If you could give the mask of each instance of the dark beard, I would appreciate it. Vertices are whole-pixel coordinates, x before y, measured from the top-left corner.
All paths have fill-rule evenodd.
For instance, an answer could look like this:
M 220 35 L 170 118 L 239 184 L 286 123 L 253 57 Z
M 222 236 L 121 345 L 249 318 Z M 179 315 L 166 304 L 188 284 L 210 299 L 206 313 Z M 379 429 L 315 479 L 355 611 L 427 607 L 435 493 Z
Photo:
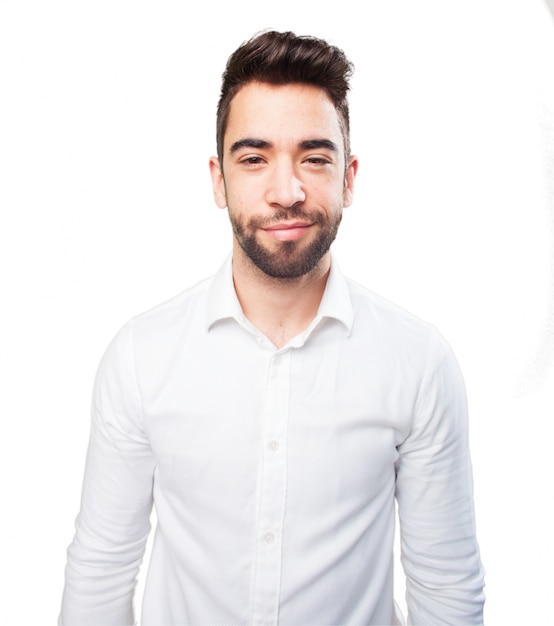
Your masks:
M 249 220 L 246 229 L 239 220 L 230 216 L 233 231 L 239 244 L 249 259 L 263 272 L 272 278 L 285 279 L 293 279 L 303 276 L 313 270 L 321 259 L 328 251 L 337 234 L 342 215 L 338 214 L 332 221 L 320 213 L 309 214 L 299 207 L 277 212 L 266 220 L 254 217 Z M 266 227 L 281 221 L 289 220 L 292 218 L 300 218 L 312 222 L 321 227 L 317 236 L 306 248 L 300 241 L 288 241 L 278 242 L 278 251 L 269 251 L 256 240 L 256 231 L 261 227 Z

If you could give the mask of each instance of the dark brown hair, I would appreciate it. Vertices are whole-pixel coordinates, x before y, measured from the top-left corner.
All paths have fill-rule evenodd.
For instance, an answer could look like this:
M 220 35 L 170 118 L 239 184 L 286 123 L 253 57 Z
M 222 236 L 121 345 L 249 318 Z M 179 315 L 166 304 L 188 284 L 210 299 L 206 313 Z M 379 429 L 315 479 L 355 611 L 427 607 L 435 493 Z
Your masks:
M 294 83 L 304 83 L 322 88 L 332 101 L 337 111 L 343 136 L 346 159 L 350 154 L 348 95 L 349 81 L 354 69 L 352 64 L 345 55 L 343 51 L 321 39 L 309 36 L 297 36 L 291 32 L 268 31 L 261 33 L 244 43 L 229 57 L 223 76 L 221 92 L 217 110 L 217 151 L 221 165 L 223 165 L 223 141 L 228 119 L 231 101 L 241 87 L 251 82 L 256 81 L 279 85 Z

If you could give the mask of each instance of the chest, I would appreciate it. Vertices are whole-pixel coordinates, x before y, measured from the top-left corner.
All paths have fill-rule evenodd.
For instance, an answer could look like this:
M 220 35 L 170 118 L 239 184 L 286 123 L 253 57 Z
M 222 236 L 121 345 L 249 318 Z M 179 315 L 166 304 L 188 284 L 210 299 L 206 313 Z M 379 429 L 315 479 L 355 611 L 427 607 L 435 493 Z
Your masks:
M 146 427 L 157 462 L 160 479 L 170 488 L 194 492 L 243 490 L 245 494 L 255 492 L 262 471 L 272 463 L 290 486 L 290 496 L 315 502 L 335 499 L 338 494 L 369 494 L 391 478 L 397 456 L 396 447 L 406 435 L 411 419 L 417 390 L 403 361 L 394 355 L 375 354 L 353 343 L 323 341 L 320 346 L 315 340 L 312 345 L 280 351 L 261 349 L 256 342 L 226 346 L 224 350 L 214 341 L 170 355 L 160 354 L 156 365 L 145 379 L 149 384 L 142 389 Z M 202 358 L 193 358 L 198 351 Z

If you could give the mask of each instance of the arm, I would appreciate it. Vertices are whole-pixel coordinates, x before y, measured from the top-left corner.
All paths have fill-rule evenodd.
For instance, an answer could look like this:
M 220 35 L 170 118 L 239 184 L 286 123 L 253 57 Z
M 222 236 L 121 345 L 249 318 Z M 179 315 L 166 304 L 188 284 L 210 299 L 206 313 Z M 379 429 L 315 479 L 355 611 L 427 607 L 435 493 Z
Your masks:
M 450 349 L 440 337 L 431 338 L 427 368 L 422 381 L 411 431 L 407 438 L 398 448 L 399 456 L 397 463 L 397 492 L 401 537 L 402 561 L 407 580 L 408 624 L 470 625 L 483 624 L 483 574 L 475 532 L 472 479 L 467 430 L 467 409 L 464 384 L 458 366 Z
M 100 365 L 94 386 L 91 431 L 82 494 L 81 508 L 76 524 L 76 534 L 68 552 L 65 586 L 59 623 L 85 625 L 134 624 L 133 597 L 137 574 L 144 552 L 150 525 L 153 475 L 155 464 L 148 441 L 143 430 L 141 401 L 134 371 L 132 344 L 132 326 L 128 325 L 116 337 L 108 349 Z

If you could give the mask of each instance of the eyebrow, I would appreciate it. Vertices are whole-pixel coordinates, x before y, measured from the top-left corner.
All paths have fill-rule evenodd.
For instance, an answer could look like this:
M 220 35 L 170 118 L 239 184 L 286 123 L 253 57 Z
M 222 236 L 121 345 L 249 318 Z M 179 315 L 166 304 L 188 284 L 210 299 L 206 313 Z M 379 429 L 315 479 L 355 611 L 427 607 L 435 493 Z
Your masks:
M 271 143 L 264 140 L 251 138 L 244 138 L 233 143 L 230 148 L 229 152 L 232 154 L 241 149 L 244 148 L 267 149 L 272 147 Z
M 304 150 L 310 150 L 322 148 L 330 150 L 334 152 L 338 151 L 337 145 L 333 142 L 327 139 L 311 139 L 300 142 L 299 147 Z
M 230 148 L 229 152 L 232 154 L 243 148 L 267 149 L 271 148 L 273 144 L 265 140 L 252 138 L 244 138 L 233 143 Z M 299 148 L 302 150 L 310 150 L 324 148 L 336 152 L 338 151 L 337 145 L 329 139 L 310 139 L 308 140 L 304 140 L 299 143 Z

